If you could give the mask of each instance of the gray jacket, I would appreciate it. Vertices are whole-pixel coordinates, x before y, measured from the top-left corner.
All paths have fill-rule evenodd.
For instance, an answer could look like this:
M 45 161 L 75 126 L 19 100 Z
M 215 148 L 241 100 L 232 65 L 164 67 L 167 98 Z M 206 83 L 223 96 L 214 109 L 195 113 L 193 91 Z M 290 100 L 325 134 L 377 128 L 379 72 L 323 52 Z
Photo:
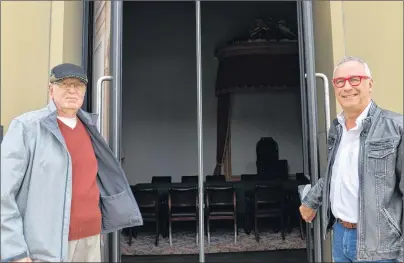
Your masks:
M 363 124 L 363 130 L 360 137 L 359 166 L 359 180 L 360 184 L 359 203 L 359 214 L 357 248 L 357 259 L 368 261 L 386 259 L 403 259 L 403 231 L 404 227 L 403 206 L 404 179 L 403 174 L 403 115 L 379 108 L 372 100 L 368 115 Z M 329 132 L 328 147 L 328 163 L 326 175 L 320 179 L 303 200 L 303 204 L 317 211 L 321 204 L 322 218 L 322 229 L 326 236 L 332 227 L 335 221 L 331 211 L 330 198 L 330 185 L 332 173 L 332 168 L 342 134 L 342 126 L 335 120 Z
M 70 210 L 72 191 L 72 170 L 71 159 L 62 135 L 58 127 L 55 104 L 51 102 L 48 106 L 40 110 L 26 113 L 13 120 L 1 144 L 1 262 L 12 261 L 29 256 L 34 260 L 53 262 L 64 262 L 67 258 Z M 100 192 L 100 207 L 102 214 L 102 233 L 107 233 L 128 227 L 142 225 L 143 221 L 136 201 L 132 193 L 124 172 L 119 163 L 96 128 L 97 116 L 80 110 L 78 116 L 86 127 L 91 137 L 98 164 L 98 173 L 97 180 Z

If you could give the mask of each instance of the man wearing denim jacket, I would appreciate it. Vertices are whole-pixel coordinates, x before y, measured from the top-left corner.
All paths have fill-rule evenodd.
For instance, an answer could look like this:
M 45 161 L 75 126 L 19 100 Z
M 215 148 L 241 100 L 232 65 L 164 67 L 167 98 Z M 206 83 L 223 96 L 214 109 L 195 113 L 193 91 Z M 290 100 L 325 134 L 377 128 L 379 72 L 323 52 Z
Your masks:
M 330 128 L 328 141 L 328 162 L 327 171 L 324 177 L 320 178 L 303 200 L 300 210 L 303 219 L 307 222 L 312 222 L 321 205 L 322 213 L 322 228 L 324 234 L 333 229 L 332 252 L 334 262 L 403 262 L 403 223 L 403 203 L 404 181 L 402 170 L 403 166 L 403 115 L 382 109 L 371 99 L 373 84 L 371 73 L 367 64 L 359 58 L 351 57 L 346 57 L 337 66 L 334 72 L 333 84 L 336 97 L 343 110 L 334 121 Z

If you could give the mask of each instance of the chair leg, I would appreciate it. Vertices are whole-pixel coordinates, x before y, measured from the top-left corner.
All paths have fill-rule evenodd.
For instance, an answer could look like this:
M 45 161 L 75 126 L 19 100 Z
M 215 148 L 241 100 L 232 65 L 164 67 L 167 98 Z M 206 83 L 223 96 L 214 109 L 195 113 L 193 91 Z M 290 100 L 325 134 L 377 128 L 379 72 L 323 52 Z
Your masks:
M 304 226 L 303 225 L 302 219 L 299 219 L 299 228 L 300 236 L 302 240 L 305 240 Z
M 199 235 L 199 222 L 200 221 L 196 220 L 196 244 L 199 245 L 199 237 L 198 239 Z
M 255 238 L 258 243 L 259 241 L 259 235 L 258 230 L 257 217 L 258 216 L 254 215 L 254 222 L 255 234 Z
M 168 220 L 168 218 L 166 217 L 165 216 L 162 224 L 163 226 L 163 237 L 166 238 L 168 237 L 168 223 L 169 225 Z
M 208 216 L 207 223 L 207 231 L 208 241 L 208 245 L 210 245 L 210 221 Z
M 131 246 L 132 242 L 132 241 L 133 235 L 132 237 L 133 233 L 133 227 L 130 227 L 129 230 L 129 246 Z
M 250 214 L 249 203 L 247 201 L 249 200 L 246 200 L 246 208 L 245 208 L 246 210 L 244 214 L 244 230 L 247 235 L 250 235 L 251 230 L 250 221 Z
M 291 214 L 293 213 L 292 207 L 293 199 L 292 200 L 291 196 L 287 196 L 286 199 L 286 207 L 285 212 L 281 212 L 286 216 L 285 222 L 286 220 L 286 225 L 285 227 L 287 228 L 287 232 L 290 233 L 292 232 L 292 218 Z
M 235 215 L 234 220 L 234 241 L 236 245 L 237 243 L 237 235 L 238 231 L 237 222 L 237 218 Z
M 281 216 L 281 230 L 282 240 L 285 240 L 285 232 L 286 230 L 285 227 L 286 229 L 285 225 L 284 218 L 285 217 Z
M 170 247 L 172 247 L 172 222 L 170 218 L 169 220 L 169 239 Z
M 155 246 L 158 246 L 159 240 L 159 233 L 160 235 L 159 230 L 159 222 L 157 219 L 156 224 L 156 235 L 155 242 Z

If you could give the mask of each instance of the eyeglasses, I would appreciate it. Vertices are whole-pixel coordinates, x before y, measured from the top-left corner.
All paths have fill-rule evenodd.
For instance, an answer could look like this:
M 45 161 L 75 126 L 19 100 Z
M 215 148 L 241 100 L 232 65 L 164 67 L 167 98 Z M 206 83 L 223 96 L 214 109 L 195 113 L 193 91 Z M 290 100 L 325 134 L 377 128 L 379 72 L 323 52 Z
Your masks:
M 364 79 L 370 79 L 370 77 L 368 76 L 350 76 L 350 77 L 343 78 L 345 77 L 335 78 L 332 81 L 334 86 L 338 88 L 341 88 L 345 86 L 347 80 L 348 80 L 351 86 L 359 86 L 361 83 L 363 78 Z
M 82 82 L 78 83 L 70 83 L 60 82 L 55 83 L 61 88 L 64 89 L 68 90 L 66 89 L 68 89 L 72 86 L 77 90 L 84 91 L 86 89 L 86 85 L 83 83 Z

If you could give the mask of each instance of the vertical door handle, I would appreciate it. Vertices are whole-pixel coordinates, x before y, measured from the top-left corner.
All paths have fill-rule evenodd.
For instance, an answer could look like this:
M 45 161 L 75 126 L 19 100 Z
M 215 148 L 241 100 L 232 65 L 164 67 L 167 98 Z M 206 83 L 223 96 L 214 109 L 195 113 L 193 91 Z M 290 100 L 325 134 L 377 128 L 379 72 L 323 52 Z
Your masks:
M 329 85 L 328 78 L 325 74 L 321 73 L 316 73 L 315 76 L 322 79 L 324 84 L 324 101 L 326 124 L 326 130 L 327 138 L 328 140 L 328 135 L 331 123 L 330 107 L 329 92 Z M 307 74 L 305 74 L 306 79 L 307 78 Z
M 97 127 L 99 131 L 101 134 L 102 136 L 103 122 L 102 114 L 103 112 L 103 107 L 104 95 L 103 88 L 104 86 L 102 85 L 104 81 L 110 81 L 114 78 L 111 76 L 102 76 L 104 77 L 100 77 L 97 82 L 97 102 L 98 100 L 97 107 L 97 113 L 99 114 L 99 118 Z
M 323 80 L 324 86 L 324 100 L 326 124 L 326 130 L 327 138 L 328 140 L 328 135 L 331 123 L 330 110 L 329 88 L 329 84 L 328 79 L 326 75 L 322 73 L 315 73 L 316 77 L 320 78 Z

